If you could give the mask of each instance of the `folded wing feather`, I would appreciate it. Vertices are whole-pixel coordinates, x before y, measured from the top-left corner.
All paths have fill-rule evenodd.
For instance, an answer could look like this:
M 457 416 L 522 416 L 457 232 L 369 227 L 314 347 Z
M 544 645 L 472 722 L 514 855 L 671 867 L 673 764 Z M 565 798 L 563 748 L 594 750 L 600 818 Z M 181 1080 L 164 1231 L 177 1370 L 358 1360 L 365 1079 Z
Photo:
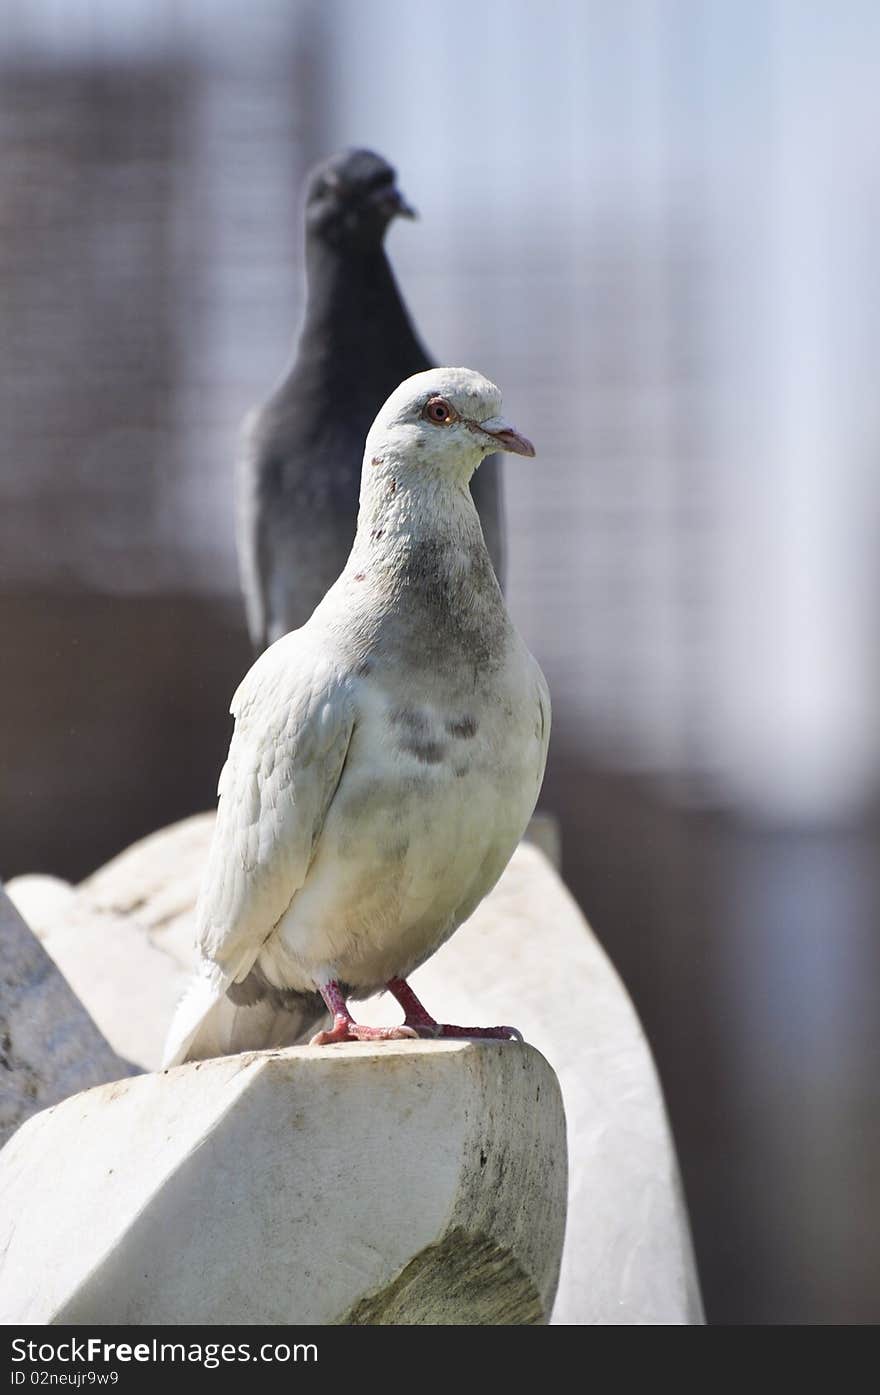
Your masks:
M 247 977 L 264 943 L 304 882 L 324 821 L 340 780 L 354 729 L 354 706 L 347 678 L 323 658 L 305 627 L 282 638 L 262 655 L 236 691 L 230 708 L 236 720 L 228 757 L 220 777 L 217 821 L 197 908 L 197 941 L 202 961 L 198 980 L 182 1002 L 169 1036 L 166 1065 L 192 1057 L 197 1036 L 205 1029 L 211 1037 L 209 1014 L 223 1012 L 231 1022 L 247 1020 L 250 1008 L 231 1015 L 222 1003 L 229 985 Z

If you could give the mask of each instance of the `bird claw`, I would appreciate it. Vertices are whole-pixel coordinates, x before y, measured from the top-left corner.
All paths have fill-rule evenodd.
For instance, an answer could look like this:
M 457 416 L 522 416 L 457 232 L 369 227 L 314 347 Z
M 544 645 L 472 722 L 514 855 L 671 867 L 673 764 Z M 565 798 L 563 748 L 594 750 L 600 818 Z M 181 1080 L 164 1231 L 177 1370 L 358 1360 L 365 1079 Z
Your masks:
M 404 1025 L 392 1027 L 371 1027 L 337 1016 L 331 1029 L 319 1031 L 310 1040 L 309 1045 L 317 1046 L 356 1041 L 379 1041 L 409 1039 L 417 1039 L 418 1034 L 414 1028 Z
M 509 1026 L 483 1027 L 462 1027 L 450 1024 L 433 1023 L 435 1024 L 411 1024 L 418 1036 L 427 1039 L 470 1039 L 509 1040 L 525 1041 L 522 1034 L 517 1028 Z

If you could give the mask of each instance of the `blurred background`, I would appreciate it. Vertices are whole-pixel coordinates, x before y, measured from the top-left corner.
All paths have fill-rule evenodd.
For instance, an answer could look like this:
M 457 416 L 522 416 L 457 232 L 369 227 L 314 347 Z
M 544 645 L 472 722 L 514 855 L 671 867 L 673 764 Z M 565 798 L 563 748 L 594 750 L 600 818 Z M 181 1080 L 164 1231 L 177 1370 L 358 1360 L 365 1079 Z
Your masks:
M 274 386 L 291 357 L 303 296 L 299 194 L 307 166 L 342 145 L 369 145 L 391 159 L 422 220 L 392 229 L 388 249 L 418 327 L 438 360 L 475 366 L 502 384 L 509 414 L 539 446 L 535 463 L 506 458 L 511 610 L 552 686 L 555 728 L 543 804 L 562 819 L 565 876 L 630 989 L 654 1048 L 678 1144 L 709 1320 L 719 1323 L 872 1322 L 880 1319 L 880 939 L 880 589 L 878 585 L 880 280 L 880 8 L 871 0 L 543 0 L 369 0 L 3 0 L 0 54 L 0 651 L 4 658 L 0 701 L 1 875 L 41 870 L 78 880 L 140 835 L 212 803 L 229 733 L 227 701 L 250 659 L 233 553 L 232 476 L 240 418 Z

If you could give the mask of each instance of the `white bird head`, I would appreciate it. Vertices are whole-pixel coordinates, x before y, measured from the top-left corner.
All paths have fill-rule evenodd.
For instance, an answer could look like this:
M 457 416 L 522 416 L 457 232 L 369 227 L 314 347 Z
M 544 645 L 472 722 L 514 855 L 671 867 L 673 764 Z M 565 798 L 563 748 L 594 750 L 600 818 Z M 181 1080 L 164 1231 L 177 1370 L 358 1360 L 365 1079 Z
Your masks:
M 378 464 L 405 463 L 411 471 L 467 482 L 485 455 L 500 451 L 531 457 L 535 455 L 534 446 L 501 416 L 501 392 L 492 382 L 473 370 L 444 367 L 421 372 L 405 380 L 390 396 L 378 414 L 366 440 L 365 471 Z

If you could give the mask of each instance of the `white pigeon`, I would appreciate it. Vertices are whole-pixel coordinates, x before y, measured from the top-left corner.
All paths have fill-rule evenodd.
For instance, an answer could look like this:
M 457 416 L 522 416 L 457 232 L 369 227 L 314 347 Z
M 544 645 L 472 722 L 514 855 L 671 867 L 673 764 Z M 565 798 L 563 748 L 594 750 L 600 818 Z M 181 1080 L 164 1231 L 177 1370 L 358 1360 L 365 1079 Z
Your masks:
M 500 416 L 501 394 L 491 382 L 471 370 L 439 367 L 406 379 L 384 404 L 367 436 L 356 538 L 345 569 L 304 626 L 273 643 L 248 672 L 232 700 L 235 728 L 220 784 L 217 822 L 197 910 L 200 969 L 172 1024 L 165 1064 L 296 1042 L 329 1010 L 334 1026 L 312 1038 L 314 1043 L 416 1036 L 518 1036 L 510 1027 L 470 1028 L 442 1025 L 427 1013 L 404 980 L 459 928 L 500 877 L 529 821 L 543 780 L 550 726 L 550 700 L 544 677 L 507 614 L 467 485 L 483 457 L 500 450 L 533 457 L 534 447 Z M 346 1003 L 388 988 L 406 1014 L 401 1027 L 366 1027 L 355 1022 Z

